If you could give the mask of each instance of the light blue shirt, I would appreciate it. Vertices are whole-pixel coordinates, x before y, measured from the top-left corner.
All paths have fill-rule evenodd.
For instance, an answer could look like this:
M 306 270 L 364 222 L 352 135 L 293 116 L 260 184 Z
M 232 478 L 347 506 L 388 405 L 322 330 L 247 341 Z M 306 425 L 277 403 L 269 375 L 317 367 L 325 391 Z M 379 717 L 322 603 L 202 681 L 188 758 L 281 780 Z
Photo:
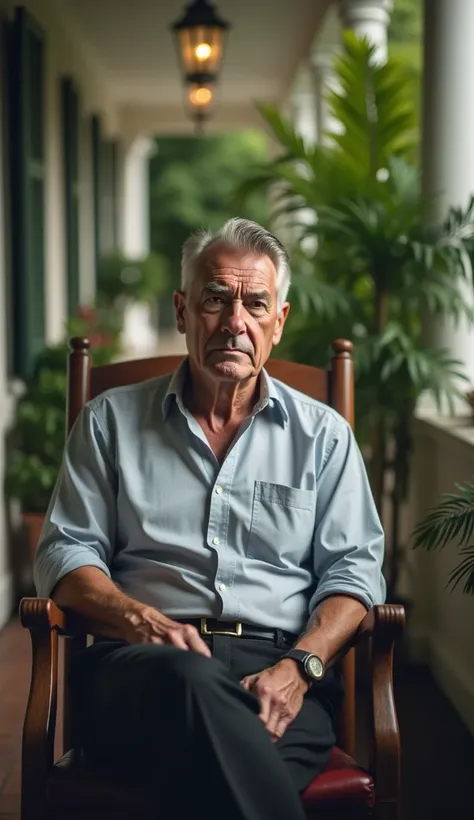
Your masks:
M 174 618 L 209 616 L 300 633 L 314 607 L 327 596 L 345 592 L 370 607 L 385 600 L 385 583 L 381 571 L 384 537 L 358 446 L 347 423 L 335 411 L 263 373 L 261 397 L 250 417 L 244 422 L 223 463 L 219 464 L 199 424 L 183 405 L 182 390 L 187 371 L 187 361 L 172 375 L 108 391 L 84 406 L 70 435 L 58 481 L 51 501 L 35 562 L 35 582 L 39 596 L 49 596 L 63 575 L 83 566 L 96 566 L 113 579 L 126 593 Z

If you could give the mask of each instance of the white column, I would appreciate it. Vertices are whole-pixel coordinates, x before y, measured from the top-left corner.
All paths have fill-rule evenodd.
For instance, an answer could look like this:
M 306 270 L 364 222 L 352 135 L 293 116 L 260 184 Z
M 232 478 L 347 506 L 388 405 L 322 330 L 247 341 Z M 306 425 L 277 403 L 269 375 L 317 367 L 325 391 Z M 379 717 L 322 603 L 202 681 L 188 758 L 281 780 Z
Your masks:
M 342 127 L 340 121 L 331 114 L 327 99 L 329 92 L 338 88 L 337 81 L 334 75 L 334 62 L 336 55 L 335 49 L 332 53 L 325 52 L 315 54 L 312 59 L 312 65 L 314 81 L 317 131 L 317 143 L 324 144 L 332 142 L 327 135 L 341 133 Z
M 474 193 L 474 168 L 473 145 L 474 123 L 474 87 L 470 79 L 474 76 L 474 3 L 463 0 L 426 0 L 425 22 L 424 103 L 422 154 L 423 182 L 424 194 L 433 198 L 431 216 L 435 222 L 443 221 L 450 206 L 466 208 L 470 195 Z M 431 341 L 448 350 L 452 357 L 463 362 L 466 374 L 474 383 L 474 330 L 466 321 L 456 328 L 453 322 L 436 320 L 432 325 Z M 466 286 L 466 298 L 472 302 L 472 290 Z
M 307 146 L 314 145 L 317 140 L 318 131 L 317 123 L 316 88 L 315 77 L 312 65 L 306 63 L 300 71 L 299 75 L 291 94 L 290 109 L 290 114 L 296 131 L 303 139 Z
M 130 259 L 145 258 L 150 252 L 150 213 L 149 190 L 149 161 L 156 149 L 153 141 L 145 137 L 139 137 L 131 145 L 125 157 L 123 203 L 123 254 Z M 125 309 L 124 326 L 121 342 L 125 357 L 130 358 L 150 355 L 156 351 L 158 336 L 153 318 L 158 310 L 147 304 L 132 303 Z
M 352 30 L 358 38 L 367 38 L 371 44 L 376 46 L 376 59 L 380 62 L 385 62 L 387 58 L 387 32 L 394 0 L 340 0 L 339 10 L 343 27 Z
M 149 223 L 149 159 L 153 155 L 155 148 L 151 140 L 145 137 L 139 137 L 130 147 L 125 158 L 124 191 L 123 206 L 124 210 L 123 223 L 123 246 L 124 254 L 131 258 L 145 257 L 149 254 L 150 248 Z

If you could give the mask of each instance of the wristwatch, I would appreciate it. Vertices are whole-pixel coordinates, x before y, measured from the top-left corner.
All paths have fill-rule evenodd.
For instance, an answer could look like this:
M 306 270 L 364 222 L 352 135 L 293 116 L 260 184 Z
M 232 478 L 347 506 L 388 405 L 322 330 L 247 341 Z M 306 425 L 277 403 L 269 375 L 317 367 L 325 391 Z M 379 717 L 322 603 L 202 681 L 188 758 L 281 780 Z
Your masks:
M 297 661 L 303 668 L 305 675 L 311 682 L 320 680 L 323 678 L 325 671 L 324 665 L 321 659 L 315 654 L 303 650 L 295 649 L 291 649 L 284 655 L 282 659 L 286 658 L 290 658 Z

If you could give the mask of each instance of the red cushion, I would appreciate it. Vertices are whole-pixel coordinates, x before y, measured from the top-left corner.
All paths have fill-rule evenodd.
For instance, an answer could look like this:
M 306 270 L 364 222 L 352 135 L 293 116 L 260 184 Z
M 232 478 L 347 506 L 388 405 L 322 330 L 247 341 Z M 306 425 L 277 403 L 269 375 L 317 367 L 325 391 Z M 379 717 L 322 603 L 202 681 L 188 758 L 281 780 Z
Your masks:
M 326 766 L 320 774 L 312 781 L 303 794 L 303 801 L 306 810 L 321 808 L 350 809 L 359 811 L 363 809 L 369 810 L 373 808 L 375 800 L 374 783 L 370 775 L 351 758 L 340 749 L 336 747 L 332 752 L 331 756 Z

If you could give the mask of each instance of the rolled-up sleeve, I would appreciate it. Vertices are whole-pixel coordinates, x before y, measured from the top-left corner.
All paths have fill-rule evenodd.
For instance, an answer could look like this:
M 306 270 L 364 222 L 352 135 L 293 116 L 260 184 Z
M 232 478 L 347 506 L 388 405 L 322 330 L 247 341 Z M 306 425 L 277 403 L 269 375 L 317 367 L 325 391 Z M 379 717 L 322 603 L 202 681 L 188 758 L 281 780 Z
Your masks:
M 314 568 L 317 585 L 310 602 L 310 612 L 326 597 L 336 594 L 347 594 L 358 599 L 369 608 L 385 601 L 386 586 L 382 571 L 384 548 L 384 533 L 374 502 L 362 456 L 349 425 L 337 419 L 327 445 L 327 455 L 317 482 L 317 502 L 314 544 Z
M 72 571 L 85 566 L 97 567 L 110 577 L 109 568 L 114 550 L 116 526 L 116 476 L 109 439 L 93 408 L 87 404 L 78 416 L 66 446 L 62 466 L 49 506 L 35 559 L 34 578 L 37 594 L 42 597 L 48 597 L 61 578 Z

